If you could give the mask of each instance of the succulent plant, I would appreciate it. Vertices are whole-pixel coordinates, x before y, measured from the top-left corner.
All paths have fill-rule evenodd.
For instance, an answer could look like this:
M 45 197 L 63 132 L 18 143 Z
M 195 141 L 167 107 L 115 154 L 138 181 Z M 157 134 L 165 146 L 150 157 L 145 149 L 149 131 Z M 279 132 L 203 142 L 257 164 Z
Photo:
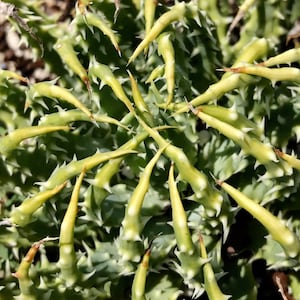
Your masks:
M 48 76 L 42 80 L 31 74 L 21 74 L 23 70 L 0 69 L 0 225 L 0 299 L 198 299 L 267 299 L 278 297 L 285 299 L 299 299 L 300 279 L 298 258 L 300 254 L 299 227 L 299 163 L 300 113 L 299 107 L 300 52 L 297 46 L 297 32 L 290 33 L 299 16 L 297 0 L 277 1 L 157 1 L 101 0 L 92 2 L 85 0 L 67 1 L 64 12 L 51 10 L 45 1 L 18 1 L 0 2 L 0 12 L 8 18 L 11 29 L 18 32 L 22 40 L 32 51 L 33 59 L 43 64 Z M 273 290 L 265 287 L 265 278 L 273 276 Z

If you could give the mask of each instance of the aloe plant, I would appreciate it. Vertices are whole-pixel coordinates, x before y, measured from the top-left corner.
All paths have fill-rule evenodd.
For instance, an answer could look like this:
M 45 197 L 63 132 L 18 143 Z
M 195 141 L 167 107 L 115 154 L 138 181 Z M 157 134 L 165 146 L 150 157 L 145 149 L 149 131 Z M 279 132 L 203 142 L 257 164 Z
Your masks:
M 0 1 L 0 10 L 32 51 L 33 56 L 45 64 L 50 78 L 42 81 L 13 70 L 0 70 L 0 225 L 0 299 L 230 299 L 267 299 L 278 296 L 299 299 L 300 280 L 299 267 L 299 157 L 300 118 L 299 103 L 299 68 L 300 54 L 296 39 L 291 39 L 289 33 L 299 16 L 297 0 L 277 1 L 146 1 L 78 0 L 67 18 L 45 11 L 46 1 Z M 274 275 L 273 293 L 264 286 L 263 273 Z M 261 260 L 266 264 L 259 275 L 256 266 Z M 291 282 L 281 282 L 280 272 Z

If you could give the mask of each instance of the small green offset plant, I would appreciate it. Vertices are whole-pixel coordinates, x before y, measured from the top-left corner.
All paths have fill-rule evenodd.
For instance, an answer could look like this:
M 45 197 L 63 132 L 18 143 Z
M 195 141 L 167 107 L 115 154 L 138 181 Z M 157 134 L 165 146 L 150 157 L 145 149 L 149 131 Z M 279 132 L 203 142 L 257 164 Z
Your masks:
M 62 20 L 58 14 L 46 13 L 44 1 L 18 1 L 0 2 L 0 9 L 31 48 L 36 59 L 41 59 L 49 71 L 49 79 L 40 82 L 12 70 L 0 69 L 0 266 L 0 299 L 134 299 L 268 299 L 275 296 L 264 289 L 254 269 L 256 261 L 264 261 L 270 272 L 284 272 L 289 280 L 289 289 L 283 289 L 278 275 L 274 283 L 275 295 L 299 299 L 300 284 L 299 261 L 300 253 L 299 154 L 300 122 L 299 72 L 300 51 L 289 41 L 289 49 L 284 47 L 285 38 L 299 17 L 299 6 L 296 0 L 278 1 L 210 1 L 100 0 L 94 1 L 78 0 L 69 17 Z M 235 11 L 233 3 L 241 8 Z

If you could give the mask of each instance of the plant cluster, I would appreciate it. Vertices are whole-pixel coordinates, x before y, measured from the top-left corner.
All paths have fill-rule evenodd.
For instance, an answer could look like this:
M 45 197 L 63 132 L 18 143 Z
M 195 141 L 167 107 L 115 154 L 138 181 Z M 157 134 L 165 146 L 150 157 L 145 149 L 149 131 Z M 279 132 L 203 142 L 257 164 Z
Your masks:
M 299 168 L 300 108 L 299 104 L 300 56 L 294 25 L 299 17 L 299 2 L 295 0 L 196 1 L 117 0 L 80 0 L 65 14 L 47 12 L 47 1 L 16 0 L 0 2 L 0 9 L 33 52 L 36 58 L 42 60 L 49 75 L 47 80 L 39 81 L 21 74 L 22 70 L 0 69 L 0 217 L 0 299 L 162 299 L 241 299 L 299 299 L 300 289 L 299 259 L 300 251 L 299 228 Z M 266 288 L 265 277 L 273 274 L 273 289 Z

